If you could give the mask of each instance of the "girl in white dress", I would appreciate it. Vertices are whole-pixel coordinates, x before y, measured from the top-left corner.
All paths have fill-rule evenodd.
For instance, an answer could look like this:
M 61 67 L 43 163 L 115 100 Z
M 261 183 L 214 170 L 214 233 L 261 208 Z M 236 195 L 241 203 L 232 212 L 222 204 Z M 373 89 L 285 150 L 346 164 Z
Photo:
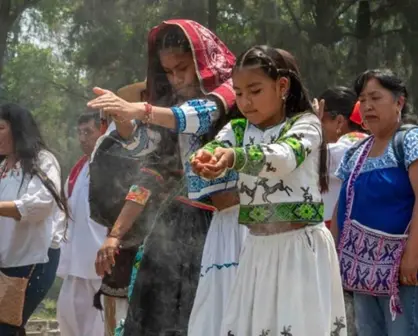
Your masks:
M 239 109 L 246 118 L 233 120 L 217 135 L 216 139 L 197 152 L 191 159 L 194 171 L 205 178 L 216 178 L 230 169 L 239 172 L 240 207 L 239 223 L 248 226 L 250 231 L 242 252 L 237 275 L 222 324 L 221 336 L 301 336 L 346 335 L 344 300 L 335 245 L 331 234 L 323 222 L 323 206 L 321 192 L 327 190 L 326 148 L 322 138 L 321 124 L 311 105 L 300 80 L 299 72 L 294 58 L 287 52 L 264 46 L 254 46 L 238 58 L 233 74 L 233 82 Z

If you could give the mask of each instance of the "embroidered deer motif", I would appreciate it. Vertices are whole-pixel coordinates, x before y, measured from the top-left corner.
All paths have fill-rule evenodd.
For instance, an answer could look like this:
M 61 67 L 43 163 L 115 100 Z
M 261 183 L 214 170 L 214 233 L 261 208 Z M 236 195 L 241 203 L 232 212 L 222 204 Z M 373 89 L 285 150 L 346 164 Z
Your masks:
M 257 190 L 257 185 L 252 189 L 251 189 L 242 182 L 241 181 L 240 193 L 242 194 L 244 193 L 251 198 L 251 201 L 247 204 L 250 205 L 254 202 L 256 190 Z
M 384 273 L 383 274 L 381 269 L 378 269 L 376 273 L 377 278 L 376 283 L 376 284 L 378 287 L 378 289 L 381 285 L 383 288 L 383 290 L 389 290 L 389 286 L 388 279 L 391 273 L 391 270 L 389 269 Z
M 266 171 L 269 172 L 275 172 L 278 170 L 274 167 L 273 167 L 271 162 L 267 162 L 266 165 Z
M 260 178 L 260 180 L 257 184 L 264 188 L 264 192 L 262 196 L 263 201 L 270 204 L 272 203 L 268 200 L 268 196 L 275 193 L 277 190 L 286 192 L 288 196 L 290 196 L 290 192 L 294 192 L 293 191 L 290 187 L 284 185 L 284 184 L 283 180 L 279 180 L 281 181 L 273 186 L 269 186 L 267 183 L 268 179 L 266 178 Z
M 291 326 L 287 326 L 289 327 L 283 327 L 283 331 L 280 334 L 280 335 L 285 336 L 293 336 L 293 334 L 291 332 Z
M 386 244 L 384 247 L 385 252 L 383 256 L 382 255 L 381 260 L 395 260 L 395 256 L 394 254 L 398 246 L 396 243 L 392 248 L 391 248 L 390 244 Z
M 345 329 L 346 327 L 345 323 L 344 322 L 344 318 L 342 317 L 338 318 L 337 317 L 334 323 L 335 329 L 332 331 L 330 336 L 340 336 L 341 334 L 341 330 Z
M 313 197 L 311 193 L 309 191 L 310 187 L 305 188 L 301 187 L 301 190 L 305 193 L 303 194 L 304 202 L 308 203 L 313 202 Z
M 374 250 L 377 248 L 378 244 L 375 240 L 373 243 L 370 243 L 369 238 L 365 238 L 364 243 L 365 241 L 365 245 L 363 248 L 359 253 L 359 257 L 363 258 L 367 252 L 368 256 L 368 259 L 371 260 L 375 260 Z
M 255 143 L 255 137 L 251 137 L 250 135 L 249 140 L 250 145 L 254 145 Z
M 352 287 L 356 287 L 360 284 L 363 288 L 367 288 L 367 285 L 365 280 L 366 278 L 370 273 L 370 269 L 365 269 L 362 273 L 360 266 L 357 266 L 356 269 L 356 277 L 352 285 L 354 286 Z

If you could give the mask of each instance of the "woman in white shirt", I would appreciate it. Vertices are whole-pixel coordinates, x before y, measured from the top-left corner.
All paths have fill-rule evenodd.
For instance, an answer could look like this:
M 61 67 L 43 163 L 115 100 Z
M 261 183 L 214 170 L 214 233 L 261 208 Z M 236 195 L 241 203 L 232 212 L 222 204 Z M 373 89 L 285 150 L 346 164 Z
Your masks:
M 61 192 L 61 176 L 59 163 L 43 142 L 38 126 L 30 112 L 15 104 L 0 105 L 0 271 L 10 277 L 20 277 L 29 278 L 29 284 L 26 290 L 23 312 L 23 322 L 20 328 L 0 323 L 0 335 L 8 336 L 24 334 L 24 326 L 31 315 L 46 295 L 54 280 L 59 258 L 58 242 L 64 231 L 63 229 L 68 210 L 65 198 Z M 0 304 L 13 304 L 11 301 Z

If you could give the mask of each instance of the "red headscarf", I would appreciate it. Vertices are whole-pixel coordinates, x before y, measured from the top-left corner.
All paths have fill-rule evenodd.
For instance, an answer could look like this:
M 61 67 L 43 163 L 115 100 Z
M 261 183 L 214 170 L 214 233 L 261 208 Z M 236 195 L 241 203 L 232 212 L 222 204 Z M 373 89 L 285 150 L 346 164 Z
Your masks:
M 149 60 L 157 57 L 155 47 L 157 35 L 160 30 L 168 25 L 176 25 L 180 27 L 188 39 L 192 50 L 195 66 L 200 84 L 200 88 L 205 95 L 214 95 L 222 101 L 226 111 L 235 103 L 235 93 L 232 86 L 231 74 L 236 58 L 221 40 L 209 30 L 193 20 L 168 20 L 153 28 L 150 32 L 148 38 L 148 53 Z M 153 86 L 151 78 L 149 79 L 148 84 Z M 150 97 L 151 102 L 156 97 Z M 153 90 L 149 89 L 149 93 L 152 94 Z

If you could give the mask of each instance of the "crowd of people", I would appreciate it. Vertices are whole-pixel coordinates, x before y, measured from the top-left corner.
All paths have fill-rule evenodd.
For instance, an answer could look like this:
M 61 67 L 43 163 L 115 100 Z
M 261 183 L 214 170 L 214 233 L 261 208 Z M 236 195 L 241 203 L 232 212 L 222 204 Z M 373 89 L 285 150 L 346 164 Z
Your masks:
M 414 206 L 418 189 L 418 127 L 403 122 L 408 106 L 408 92 L 402 79 L 388 69 L 368 70 L 358 76 L 352 87 L 331 87 L 315 99 L 310 98 L 295 58 L 287 51 L 257 44 L 236 57 L 214 33 L 192 20 L 168 20 L 149 31 L 147 76 L 144 82 L 128 85 L 114 93 L 96 86 L 94 96 L 78 119 L 78 136 L 83 154 L 63 184 L 59 163 L 43 141 L 37 125 L 30 112 L 16 104 L 2 104 L 0 108 L 0 336 L 25 335 L 25 324 L 46 295 L 57 274 L 63 281 L 57 305 L 57 316 L 62 336 L 155 336 L 159 335 L 216 336 L 404 336 L 418 334 L 418 211 Z

